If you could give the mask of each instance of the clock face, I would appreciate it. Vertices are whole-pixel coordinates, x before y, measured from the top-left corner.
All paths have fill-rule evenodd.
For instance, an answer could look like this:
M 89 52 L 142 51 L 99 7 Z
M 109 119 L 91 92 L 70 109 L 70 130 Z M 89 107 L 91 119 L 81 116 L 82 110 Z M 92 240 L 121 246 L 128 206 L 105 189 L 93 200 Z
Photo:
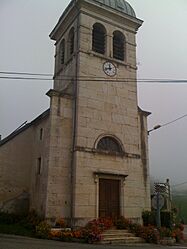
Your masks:
M 116 75 L 117 71 L 117 69 L 115 65 L 111 62 L 108 61 L 103 64 L 103 69 L 106 75 L 111 76 L 111 77 Z

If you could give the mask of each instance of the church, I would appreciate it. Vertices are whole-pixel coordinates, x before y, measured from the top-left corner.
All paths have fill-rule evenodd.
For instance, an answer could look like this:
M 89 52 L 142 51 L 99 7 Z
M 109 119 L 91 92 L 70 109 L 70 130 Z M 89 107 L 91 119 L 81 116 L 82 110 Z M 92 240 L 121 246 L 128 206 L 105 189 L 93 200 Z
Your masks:
M 137 18 L 135 12 L 128 2 L 124 0 L 72 0 L 62 14 L 58 22 L 50 34 L 50 38 L 55 41 L 55 56 L 54 87 L 46 93 L 50 100 L 50 108 L 43 113 L 30 123 L 22 127 L 0 141 L 0 211 L 23 212 L 33 209 L 40 215 L 47 219 L 62 217 L 76 226 L 85 224 L 89 220 L 100 217 L 109 217 L 114 218 L 123 216 L 141 224 L 143 211 L 150 210 L 150 184 L 148 152 L 147 116 L 151 114 L 139 108 L 137 101 L 136 33 L 144 21 Z

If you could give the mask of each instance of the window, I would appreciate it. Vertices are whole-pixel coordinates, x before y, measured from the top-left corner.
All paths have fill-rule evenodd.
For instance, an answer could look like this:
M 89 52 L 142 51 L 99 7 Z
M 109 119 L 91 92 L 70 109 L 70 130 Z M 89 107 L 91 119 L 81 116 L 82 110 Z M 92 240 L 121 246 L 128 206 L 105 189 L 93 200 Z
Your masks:
M 123 151 L 121 146 L 118 141 L 115 138 L 108 136 L 101 138 L 97 145 L 97 149 L 99 150 L 113 152 L 122 153 Z
M 113 34 L 113 58 L 123 61 L 124 61 L 125 57 L 125 38 L 123 34 L 119 31 L 115 31 Z
M 93 25 L 92 42 L 92 50 L 96 52 L 101 54 L 105 54 L 105 42 L 106 32 L 105 27 L 101 24 L 97 23 Z
M 42 165 L 41 163 L 42 161 L 40 156 L 37 160 L 37 175 L 41 175 Z
M 44 139 L 43 138 L 43 128 L 41 128 L 40 131 L 40 140 Z
M 69 33 L 69 37 L 68 41 L 69 45 L 69 50 L 68 48 L 69 52 L 70 57 L 74 52 L 74 28 L 72 27 Z
M 65 40 L 63 39 L 60 45 L 60 64 L 63 65 L 65 61 Z

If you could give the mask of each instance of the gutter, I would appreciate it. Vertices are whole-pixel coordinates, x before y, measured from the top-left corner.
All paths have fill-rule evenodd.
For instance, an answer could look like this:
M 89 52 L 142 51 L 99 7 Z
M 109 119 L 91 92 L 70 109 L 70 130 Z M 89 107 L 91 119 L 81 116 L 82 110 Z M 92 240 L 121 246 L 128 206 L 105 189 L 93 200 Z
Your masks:
M 75 210 L 75 191 L 76 177 L 75 179 L 76 173 L 76 154 L 77 134 L 77 129 L 78 111 L 77 113 L 78 107 L 78 98 L 77 100 L 78 94 L 78 72 L 79 46 L 79 29 L 80 19 L 79 21 L 80 15 L 80 11 L 75 2 L 75 6 L 77 10 L 77 25 L 76 36 L 75 36 L 77 41 L 76 46 L 76 66 L 74 90 L 74 96 L 73 115 L 73 129 L 72 148 L 72 153 L 70 169 L 71 169 L 71 187 L 70 191 L 71 197 L 71 207 L 70 214 L 71 224 L 71 228 L 75 227 L 74 226 Z

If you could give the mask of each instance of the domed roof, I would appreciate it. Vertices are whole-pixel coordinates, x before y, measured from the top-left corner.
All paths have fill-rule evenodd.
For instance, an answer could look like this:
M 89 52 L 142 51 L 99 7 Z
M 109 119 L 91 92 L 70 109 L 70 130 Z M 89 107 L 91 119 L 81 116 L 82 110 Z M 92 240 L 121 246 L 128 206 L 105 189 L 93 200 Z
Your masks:
M 134 17 L 136 17 L 135 11 L 133 9 L 129 3 L 124 0 L 88 0 L 91 2 L 98 3 L 98 4 L 107 6 L 118 11 Z

